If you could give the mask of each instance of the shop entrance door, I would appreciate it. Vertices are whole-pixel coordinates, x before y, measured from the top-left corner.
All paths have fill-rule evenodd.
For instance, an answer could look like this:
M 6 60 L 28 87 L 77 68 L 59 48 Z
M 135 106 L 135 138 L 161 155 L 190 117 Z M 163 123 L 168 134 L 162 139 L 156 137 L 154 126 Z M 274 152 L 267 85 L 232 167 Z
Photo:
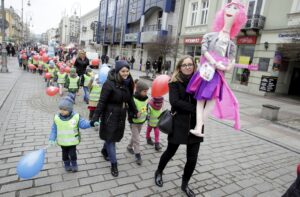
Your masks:
M 300 96 L 300 84 L 299 86 L 300 82 L 300 68 L 298 67 L 299 68 L 295 68 L 294 67 L 293 72 L 290 85 L 289 88 L 289 95 Z

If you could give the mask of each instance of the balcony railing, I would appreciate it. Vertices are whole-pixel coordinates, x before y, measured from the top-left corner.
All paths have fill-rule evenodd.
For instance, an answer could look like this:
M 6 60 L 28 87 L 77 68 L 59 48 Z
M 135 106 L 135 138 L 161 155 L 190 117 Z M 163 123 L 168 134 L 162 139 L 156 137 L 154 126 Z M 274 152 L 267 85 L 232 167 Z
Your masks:
M 248 16 L 248 19 L 244 28 L 242 29 L 257 29 L 259 30 L 264 28 L 266 17 L 261 15 L 251 15 L 253 16 Z
M 142 28 L 142 32 L 156 31 L 160 31 L 162 30 L 161 28 L 161 24 L 157 24 L 153 25 L 149 25 L 145 26 Z M 167 30 L 168 32 L 172 32 L 172 25 L 168 25 L 168 29 Z

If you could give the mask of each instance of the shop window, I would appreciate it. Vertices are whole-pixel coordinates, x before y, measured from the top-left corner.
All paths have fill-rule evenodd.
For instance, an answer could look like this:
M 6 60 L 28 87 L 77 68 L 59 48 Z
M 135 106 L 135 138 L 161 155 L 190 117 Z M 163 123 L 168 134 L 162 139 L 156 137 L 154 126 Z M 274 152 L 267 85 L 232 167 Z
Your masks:
M 186 46 L 185 49 L 185 54 L 189 55 L 196 58 L 197 57 L 199 58 L 201 55 L 201 46 L 197 46 L 193 45 L 195 46 Z
M 237 55 L 238 59 L 236 61 L 237 63 L 242 64 L 251 64 L 252 62 L 254 53 L 255 45 L 239 45 L 238 48 Z M 235 68 L 234 67 L 233 76 L 233 82 L 242 84 L 243 85 L 248 85 L 248 83 L 250 75 L 251 74 L 249 69 Z

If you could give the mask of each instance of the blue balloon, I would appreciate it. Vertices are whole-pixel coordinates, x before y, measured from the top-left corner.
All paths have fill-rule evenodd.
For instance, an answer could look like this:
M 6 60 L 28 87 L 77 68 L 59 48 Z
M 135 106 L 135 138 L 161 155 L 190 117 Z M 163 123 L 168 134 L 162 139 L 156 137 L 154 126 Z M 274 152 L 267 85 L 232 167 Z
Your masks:
M 100 84 L 104 84 L 105 80 L 106 81 L 110 68 L 106 65 L 101 65 L 101 68 L 99 70 L 99 78 L 98 76 L 99 82 Z
M 45 150 L 43 149 L 39 149 L 41 150 L 34 151 L 27 154 L 21 158 L 17 165 L 17 172 L 18 176 L 24 179 L 28 179 L 38 174 L 43 167 L 44 163 L 45 154 Z

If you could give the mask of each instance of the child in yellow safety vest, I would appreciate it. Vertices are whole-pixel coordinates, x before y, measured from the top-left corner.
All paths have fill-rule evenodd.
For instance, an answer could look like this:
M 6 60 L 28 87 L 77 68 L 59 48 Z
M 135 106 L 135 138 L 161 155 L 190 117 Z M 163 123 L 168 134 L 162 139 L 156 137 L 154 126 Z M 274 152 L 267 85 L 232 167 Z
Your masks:
M 51 131 L 49 139 L 49 145 L 53 145 L 57 144 L 57 145 L 61 146 L 62 152 L 62 159 L 64 163 L 64 167 L 66 171 L 71 171 L 76 172 L 78 171 L 77 158 L 76 147 L 80 142 L 80 134 L 79 129 L 85 129 L 99 125 L 99 122 L 91 122 L 82 118 L 79 114 L 73 111 L 74 95 L 70 94 L 65 97 L 60 101 L 59 106 L 60 111 L 58 115 L 57 113 L 54 118 L 54 122 L 51 128 Z
M 142 165 L 142 161 L 140 149 L 140 133 L 143 125 L 146 120 L 147 116 L 147 102 L 148 98 L 147 93 L 149 86 L 144 82 L 140 80 L 136 82 L 135 92 L 133 96 L 136 107 L 138 111 L 138 117 L 136 118 L 132 118 L 131 115 L 130 111 L 128 114 L 130 125 L 131 133 L 132 133 L 130 141 L 128 146 L 127 147 L 128 152 L 132 153 L 130 154 L 135 154 L 135 160 L 138 165 Z
M 59 93 L 61 97 L 63 94 L 63 89 L 65 85 L 66 81 L 68 77 L 67 73 L 64 71 L 64 67 L 62 65 L 60 68 L 60 71 L 56 73 L 58 74 L 55 75 L 55 81 L 57 82 L 59 89 Z
M 159 118 L 158 120 L 158 116 L 159 117 L 161 113 L 161 109 L 163 104 L 163 97 L 153 97 L 148 104 L 148 125 L 146 133 L 147 144 L 151 145 L 155 145 L 155 150 L 159 151 L 161 148 L 159 140 L 159 136 L 160 132 L 158 126 L 157 126 Z M 155 142 L 152 141 L 150 134 L 153 128 L 154 131 L 155 141 Z
M 90 85 L 89 83 L 89 88 L 90 92 L 89 97 L 88 108 L 90 112 L 89 115 L 89 120 L 91 120 L 93 116 L 99 101 L 101 93 L 101 88 L 98 77 L 98 74 L 96 74 L 93 79 L 93 81 Z
M 69 93 L 73 93 L 75 96 L 77 92 L 78 92 L 80 84 L 80 79 L 76 72 L 76 69 L 75 68 L 71 68 L 70 70 L 70 74 L 69 76 L 66 80 L 66 82 L 65 86 L 68 90 Z
M 56 70 L 55 65 L 53 61 L 52 60 L 49 62 L 48 73 L 52 74 L 51 75 L 51 78 L 49 79 L 47 79 L 47 86 L 48 88 L 51 84 L 52 86 L 54 82 L 54 78 L 57 73 L 57 68 Z
M 83 86 L 84 94 L 83 98 L 84 102 L 86 102 L 88 105 L 89 99 L 89 89 L 88 87 L 92 80 L 93 73 L 91 68 L 87 68 L 86 71 L 86 72 L 81 78 L 81 83 Z

